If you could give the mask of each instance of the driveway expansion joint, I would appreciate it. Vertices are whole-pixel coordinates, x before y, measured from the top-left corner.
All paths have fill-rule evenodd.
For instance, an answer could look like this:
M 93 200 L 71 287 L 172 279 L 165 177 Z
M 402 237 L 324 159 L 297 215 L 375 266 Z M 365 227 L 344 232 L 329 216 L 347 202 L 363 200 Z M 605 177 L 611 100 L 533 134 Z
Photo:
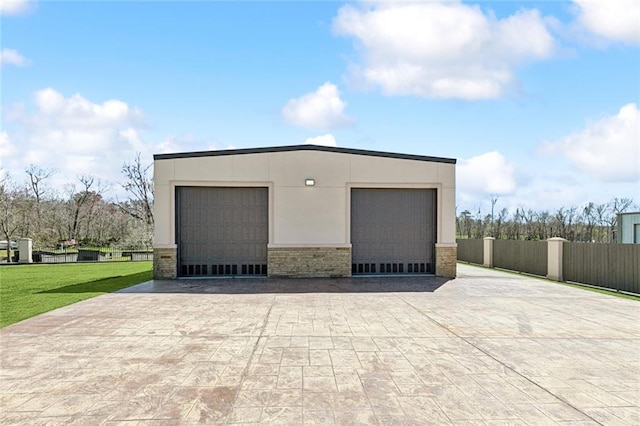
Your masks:
M 420 310 L 409 302 L 403 299 L 403 302 L 418 312 L 427 319 L 458 338 L 467 344 L 481 352 L 510 371 L 552 396 L 558 400 L 584 415 L 597 424 L 602 425 L 602 424 L 591 416 L 572 404 L 570 402 L 549 390 L 518 371 L 513 367 L 507 364 L 483 348 L 475 344 L 449 327 L 432 318 L 432 317 Z M 525 339 L 529 339 L 527 336 Z

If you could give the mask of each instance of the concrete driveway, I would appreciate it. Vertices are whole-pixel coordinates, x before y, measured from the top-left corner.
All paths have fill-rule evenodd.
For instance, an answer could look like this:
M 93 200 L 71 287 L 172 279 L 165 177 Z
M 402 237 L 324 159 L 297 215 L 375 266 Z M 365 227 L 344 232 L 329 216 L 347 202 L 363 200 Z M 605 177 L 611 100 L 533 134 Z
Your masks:
M 432 277 L 365 278 L 330 280 L 282 280 L 248 279 L 160 281 L 151 282 L 53 311 L 0 330 L 1 363 L 0 380 L 1 403 L 0 424 L 149 424 L 425 424 L 640 424 L 640 303 L 499 271 L 459 265 L 459 278 L 448 281 Z

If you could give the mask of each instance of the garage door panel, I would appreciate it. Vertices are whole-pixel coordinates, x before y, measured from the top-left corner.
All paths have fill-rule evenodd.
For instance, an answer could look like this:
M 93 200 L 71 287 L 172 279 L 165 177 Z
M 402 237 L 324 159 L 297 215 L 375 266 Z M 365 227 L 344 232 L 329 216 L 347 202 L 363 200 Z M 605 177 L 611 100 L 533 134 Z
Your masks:
M 268 188 L 177 187 L 176 192 L 176 229 L 179 257 L 179 272 L 181 276 L 202 275 L 266 275 L 268 232 Z
M 433 273 L 435 268 L 434 262 L 435 232 L 436 217 L 435 190 L 425 189 L 384 189 L 358 188 L 351 191 L 351 233 L 353 273 Z

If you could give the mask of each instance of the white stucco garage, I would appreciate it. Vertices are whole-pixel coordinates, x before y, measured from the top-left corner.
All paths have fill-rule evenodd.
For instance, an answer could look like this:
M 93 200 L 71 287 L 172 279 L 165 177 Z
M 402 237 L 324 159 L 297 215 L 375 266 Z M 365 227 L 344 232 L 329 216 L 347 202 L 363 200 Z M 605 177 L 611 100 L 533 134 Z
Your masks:
M 362 274 L 433 274 L 453 277 L 456 270 L 455 217 L 455 159 L 310 145 L 276 147 L 154 155 L 155 215 L 154 260 L 154 278 L 159 279 L 198 276 L 239 276 L 256 275 L 306 277 L 335 277 Z

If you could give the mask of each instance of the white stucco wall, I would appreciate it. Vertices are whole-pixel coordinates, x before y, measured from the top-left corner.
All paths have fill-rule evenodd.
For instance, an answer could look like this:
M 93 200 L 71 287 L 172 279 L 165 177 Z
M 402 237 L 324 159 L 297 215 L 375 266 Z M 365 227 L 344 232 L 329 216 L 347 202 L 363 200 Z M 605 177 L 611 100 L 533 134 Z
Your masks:
M 269 242 L 271 247 L 284 246 L 348 246 L 350 242 L 350 189 L 359 187 L 400 188 L 437 188 L 437 243 L 455 243 L 455 164 L 331 152 L 305 150 L 299 151 L 253 153 L 204 157 L 157 159 L 154 165 L 155 204 L 155 235 L 154 246 L 159 247 L 175 247 L 175 186 L 269 186 Z M 315 186 L 308 187 L 304 185 L 306 177 L 315 179 Z

